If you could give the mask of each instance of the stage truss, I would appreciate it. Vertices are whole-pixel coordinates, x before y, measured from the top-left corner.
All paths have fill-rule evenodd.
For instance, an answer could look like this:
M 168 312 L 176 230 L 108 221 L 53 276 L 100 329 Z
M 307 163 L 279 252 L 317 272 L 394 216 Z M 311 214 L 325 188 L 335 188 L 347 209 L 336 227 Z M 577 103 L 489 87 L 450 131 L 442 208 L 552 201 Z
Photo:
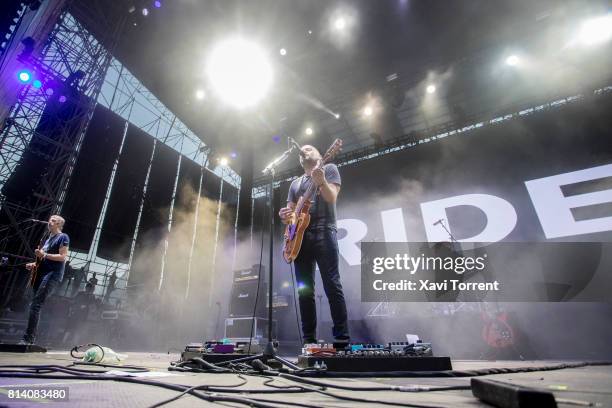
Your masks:
M 63 126 L 61 134 L 53 144 L 56 149 L 52 161 L 52 169 L 43 182 L 44 190 L 37 193 L 40 197 L 34 205 L 26 207 L 13 203 L 0 196 L 0 205 L 11 220 L 9 235 L 15 235 L 20 241 L 20 249 L 9 254 L 17 260 L 32 259 L 36 238 L 42 228 L 23 229 L 23 219 L 44 218 L 51 214 L 60 212 L 80 146 L 95 107 L 98 103 L 125 119 L 124 138 L 129 124 L 137 127 L 154 138 L 154 144 L 163 143 L 179 153 L 181 161 L 187 159 L 201 165 L 203 174 L 211 171 L 225 182 L 239 189 L 241 178 L 232 168 L 220 166 L 209 169 L 208 147 L 111 54 L 125 21 L 111 23 L 98 20 L 96 16 L 103 15 L 99 2 L 93 1 L 86 10 L 78 1 L 68 5 L 49 36 L 40 57 L 21 62 L 34 67 L 38 75 L 44 77 L 44 81 L 60 82 L 78 70 L 85 73 L 79 89 L 82 96 L 83 109 Z M 0 149 L 0 189 L 15 169 L 34 136 L 50 97 L 43 88 L 24 86 L 2 130 Z M 116 157 L 103 205 L 97 223 L 93 241 L 88 253 L 74 251 L 70 253 L 71 267 L 84 269 L 88 277 L 95 271 L 101 278 L 95 292 L 98 296 L 107 294 L 106 282 L 113 271 L 117 273 L 117 291 L 110 297 L 116 301 L 123 299 L 139 228 L 139 221 L 135 228 L 128 264 L 97 257 L 97 248 L 119 158 Z M 78 129 L 77 141 L 68 144 L 69 132 L 76 124 Z M 168 230 L 172 229 L 172 210 L 168 222 Z M 176 180 L 180 169 L 180 160 L 176 170 Z M 137 220 L 142 214 L 142 202 Z M 90 27 L 96 32 L 96 36 L 91 34 Z M 0 252 L 5 250 L 0 243 Z M 145 181 L 144 192 L 148 188 Z

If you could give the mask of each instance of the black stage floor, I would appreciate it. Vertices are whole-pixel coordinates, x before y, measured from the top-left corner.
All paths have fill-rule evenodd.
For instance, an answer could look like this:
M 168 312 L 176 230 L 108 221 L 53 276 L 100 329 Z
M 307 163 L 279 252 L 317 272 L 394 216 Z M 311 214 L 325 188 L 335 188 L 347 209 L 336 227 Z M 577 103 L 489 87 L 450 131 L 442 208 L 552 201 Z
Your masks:
M 8 400 L 9 390 L 22 389 L 28 385 L 67 386 L 69 390 L 69 402 L 52 402 L 50 406 L 57 408 L 67 406 L 90 407 L 148 407 L 179 394 L 174 391 L 152 386 L 111 381 L 48 379 L 0 378 L 0 406 L 15 407 L 43 406 L 46 402 L 27 400 L 20 402 Z M 481 377 L 548 390 L 554 393 L 559 406 L 589 406 L 612 407 L 612 365 L 598 365 L 547 371 L 489 375 Z M 473 398 L 470 390 L 424 392 L 415 393 L 391 391 L 346 391 L 327 389 L 336 394 L 366 399 L 373 402 L 364 403 L 336 400 L 328 396 L 316 393 L 250 394 L 232 394 L 236 396 L 259 398 L 278 401 L 278 407 L 291 406 L 287 403 L 304 403 L 321 407 L 337 407 L 384 406 L 381 401 L 393 402 L 397 404 L 417 404 L 440 407 L 470 407 L 489 406 Z M 151 380 L 186 385 L 227 385 L 239 383 L 240 379 L 234 374 L 170 373 L 166 370 L 170 362 L 179 359 L 179 354 L 147 353 L 130 353 L 124 364 L 147 367 L 154 372 L 172 375 L 166 377 L 150 378 Z M 452 378 L 359 378 L 317 379 L 321 381 L 359 388 L 384 385 L 399 385 L 442 386 L 469 385 L 470 377 Z M 0 353 L 0 365 L 69 365 L 74 361 L 66 351 L 50 351 L 45 354 Z M 464 361 L 454 360 L 453 365 L 454 370 L 476 370 L 498 368 L 538 367 L 577 362 L 563 361 Z M 217 405 L 188 395 L 166 405 L 170 407 L 185 407 Z M 249 382 L 241 388 L 256 389 L 271 389 L 262 383 L 266 380 L 260 377 L 247 377 Z M 289 379 L 276 378 L 275 385 L 294 385 Z M 239 404 L 222 402 L 226 406 L 245 406 Z

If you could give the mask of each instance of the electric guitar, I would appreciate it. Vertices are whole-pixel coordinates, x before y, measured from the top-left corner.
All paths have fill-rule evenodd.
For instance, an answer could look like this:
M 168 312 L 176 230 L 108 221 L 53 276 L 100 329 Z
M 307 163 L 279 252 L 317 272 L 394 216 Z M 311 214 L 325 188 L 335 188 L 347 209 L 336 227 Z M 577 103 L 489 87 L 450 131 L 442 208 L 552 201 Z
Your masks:
M 291 216 L 289 222 L 286 227 L 284 236 L 283 257 L 287 263 L 293 262 L 297 257 L 301 248 L 304 233 L 310 222 L 310 216 L 309 211 L 312 204 L 311 197 L 317 192 L 318 188 L 313 181 L 308 187 L 303 195 L 299 199 L 294 212 Z M 342 139 L 336 139 L 326 152 L 316 168 L 320 168 L 334 158 L 340 150 L 342 146 Z
M 35 264 L 30 271 L 31 274 L 30 279 L 28 283 L 28 287 L 32 287 L 33 288 L 35 284 L 38 277 L 38 271 L 43 260 L 43 258 L 37 256 L 35 262 Z M 37 249 L 41 250 L 43 245 L 41 240 L 41 242 L 38 246 Z

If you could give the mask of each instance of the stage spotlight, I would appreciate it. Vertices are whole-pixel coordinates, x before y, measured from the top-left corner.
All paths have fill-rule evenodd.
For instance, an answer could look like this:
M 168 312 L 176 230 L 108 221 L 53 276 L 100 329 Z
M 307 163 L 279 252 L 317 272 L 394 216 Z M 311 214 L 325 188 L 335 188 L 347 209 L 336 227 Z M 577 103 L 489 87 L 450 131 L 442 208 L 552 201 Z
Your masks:
M 23 69 L 25 70 L 20 70 L 17 74 L 18 79 L 22 84 L 26 84 L 30 82 L 32 79 L 32 73 L 28 70 Z
M 370 106 L 366 106 L 363 111 L 364 116 L 371 116 L 373 113 L 373 108 Z
M 221 157 L 219 160 L 219 164 L 222 166 L 227 166 L 229 162 L 229 160 L 225 157 Z
M 612 13 L 607 14 L 607 15 L 590 19 L 583 22 L 580 28 L 579 39 L 583 45 L 590 46 L 602 43 L 608 41 L 612 36 Z
M 520 60 L 518 56 L 514 55 L 511 55 L 506 58 L 506 64 L 510 66 L 517 66 L 520 62 Z
M 339 17 L 335 19 L 334 23 L 334 27 L 335 29 L 340 31 L 345 29 L 346 27 L 346 21 L 344 17 Z
M 274 143 L 279 144 L 281 140 L 281 137 L 279 136 L 273 136 L 272 139 Z
M 285 48 L 281 48 L 280 51 L 279 50 L 281 56 L 285 56 L 287 53 L 286 49 Z
M 131 14 L 132 13 L 136 10 L 136 7 L 133 5 L 129 7 L 128 12 L 129 13 Z
M 143 8 L 142 11 L 142 15 L 146 17 L 147 15 L 148 17 L 149 12 L 148 8 Z
M 334 114 L 334 116 L 336 119 L 340 119 L 341 115 L 339 113 L 335 113 L 337 114 Z
M 312 35 L 313 31 L 312 33 L 312 30 L 308 30 L 308 34 L 311 35 Z
M 261 100 L 270 88 L 273 78 L 272 68 L 262 49 L 255 44 L 242 39 L 233 38 L 219 43 L 212 51 L 209 56 L 206 69 L 213 91 L 229 104 L 239 109 L 245 108 L 253 105 Z
M 45 90 L 45 94 L 49 96 L 52 96 L 54 94 L 54 90 L 52 88 L 48 88 Z
M 65 103 L 67 100 L 66 96 L 62 95 L 61 95 L 58 100 L 61 103 Z
M 230 156 L 232 159 L 236 159 L 238 155 L 236 152 L 232 152 L 231 151 Z
M 39 89 L 42 87 L 42 82 L 39 80 L 37 79 L 33 81 L 32 84 L 33 87 Z
M 29 84 L 32 79 L 32 73 L 26 69 L 23 69 L 17 73 L 17 79 L 23 84 Z
M 205 91 L 200 89 L 198 89 L 197 91 L 196 89 L 195 95 L 196 99 L 201 100 L 205 99 L 206 95 Z
M 154 7 L 156 8 L 160 8 L 162 4 L 161 1 L 157 0 L 155 1 L 154 2 Z
M 312 128 L 308 127 L 305 130 L 305 134 L 309 136 L 313 134 L 314 132 Z
M 436 86 L 432 84 L 430 84 L 426 87 L 426 91 L 428 94 L 432 94 L 436 92 Z
M 291 284 L 287 281 L 284 281 L 282 285 L 283 288 L 288 288 L 290 285 Z

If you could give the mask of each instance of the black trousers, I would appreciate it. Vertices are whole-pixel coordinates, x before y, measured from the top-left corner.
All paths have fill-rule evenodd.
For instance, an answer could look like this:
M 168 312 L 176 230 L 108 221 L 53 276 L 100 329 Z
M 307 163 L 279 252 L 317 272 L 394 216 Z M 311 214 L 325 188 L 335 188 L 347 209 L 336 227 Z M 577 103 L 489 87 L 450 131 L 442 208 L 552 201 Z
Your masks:
M 35 293 L 30 306 L 28 325 L 24 336 L 24 340 L 33 343 L 36 339 L 37 331 L 39 323 L 41 309 L 48 297 L 59 283 L 57 279 L 52 278 L 52 273 L 47 273 L 42 279 L 37 287 L 35 287 Z
M 308 342 L 316 339 L 316 327 L 317 323 L 315 295 L 315 262 L 319 268 L 325 293 L 328 299 L 333 323 L 332 334 L 336 340 L 349 340 L 347 310 L 339 273 L 339 257 L 336 230 L 331 228 L 324 228 L 315 230 L 306 230 L 300 252 L 294 263 L 298 289 L 299 300 L 303 339 Z

